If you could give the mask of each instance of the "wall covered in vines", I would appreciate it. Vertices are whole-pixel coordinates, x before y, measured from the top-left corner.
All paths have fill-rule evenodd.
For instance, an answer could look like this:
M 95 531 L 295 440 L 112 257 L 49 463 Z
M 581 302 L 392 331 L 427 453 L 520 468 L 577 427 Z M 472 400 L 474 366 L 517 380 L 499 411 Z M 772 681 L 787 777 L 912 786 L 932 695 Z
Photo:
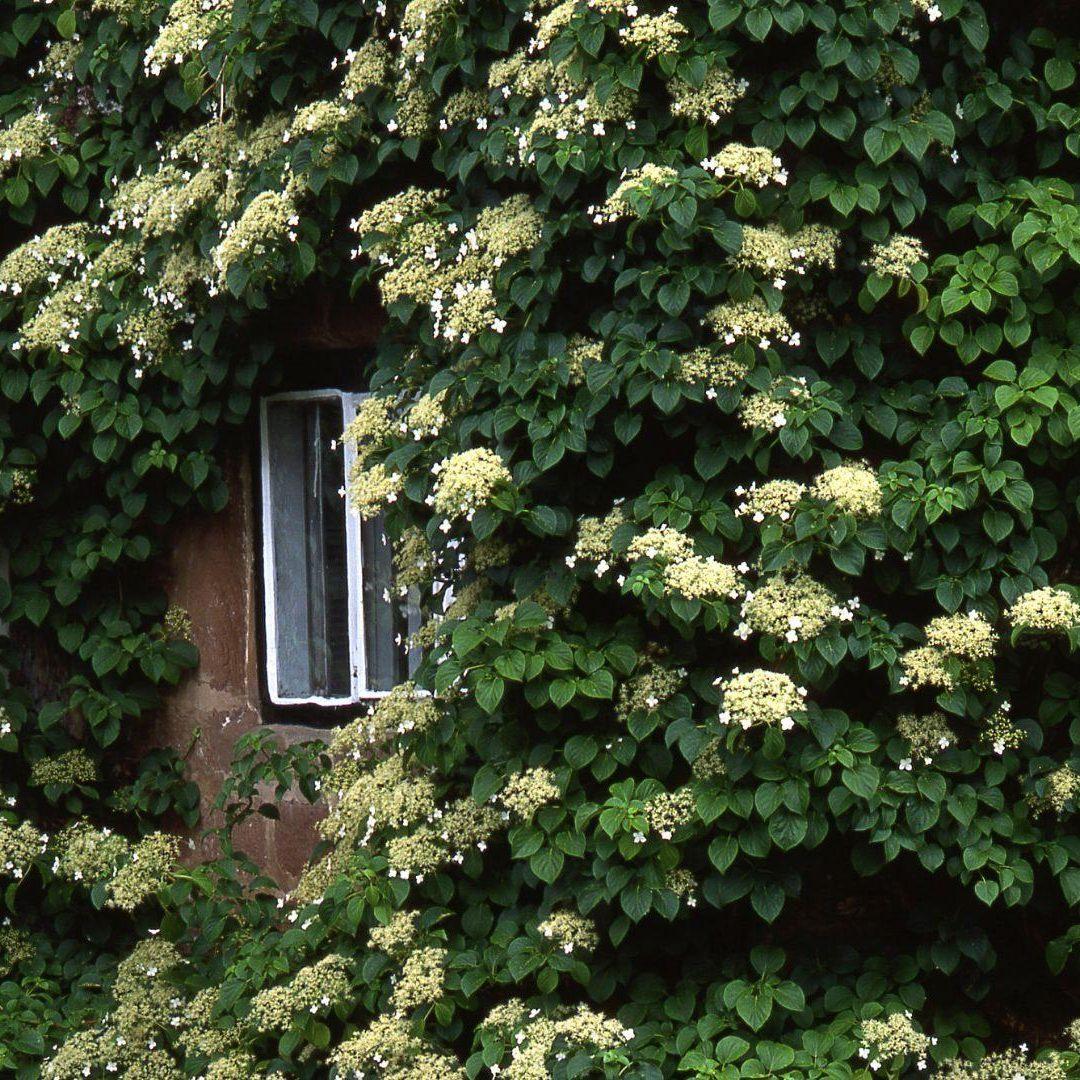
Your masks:
M 1057 1080 L 1080 1076 L 1080 763 L 1078 474 L 1080 50 L 1066 10 L 959 0 L 680 0 L 410 0 L 12 0 L 0 10 L 0 526 L 8 571 L 0 591 L 0 1073 L 22 1077 L 657 1078 L 941 1076 L 956 1080 Z M 284 367 L 266 314 L 313 296 L 338 311 L 380 304 L 386 324 L 364 376 L 374 391 L 346 432 L 358 455 L 346 496 L 362 515 L 386 514 L 400 586 L 440 596 L 418 636 L 426 658 L 411 682 L 322 741 L 283 750 L 265 732 L 245 737 L 217 796 L 220 859 L 191 866 L 176 835 L 199 815 L 180 749 L 143 754 L 139 736 L 169 690 L 197 663 L 190 613 L 169 604 L 159 570 L 177 520 L 224 506 L 222 451 Z M 298 886 L 284 895 L 233 845 L 233 827 L 266 804 L 267 783 L 325 803 L 323 838 Z

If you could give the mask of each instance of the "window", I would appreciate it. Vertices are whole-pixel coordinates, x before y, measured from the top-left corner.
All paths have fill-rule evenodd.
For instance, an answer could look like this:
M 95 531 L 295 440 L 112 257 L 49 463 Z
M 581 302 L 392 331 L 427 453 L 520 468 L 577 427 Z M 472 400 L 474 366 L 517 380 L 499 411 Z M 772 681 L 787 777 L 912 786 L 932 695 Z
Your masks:
M 343 446 L 340 435 L 364 395 L 324 390 L 280 394 L 261 401 L 261 476 L 266 653 L 268 690 L 273 704 L 342 705 L 383 694 L 408 677 L 419 659 L 404 643 L 420 622 L 416 596 L 401 600 L 393 589 L 392 552 L 381 519 L 363 522 L 342 496 L 353 459 L 351 448 Z

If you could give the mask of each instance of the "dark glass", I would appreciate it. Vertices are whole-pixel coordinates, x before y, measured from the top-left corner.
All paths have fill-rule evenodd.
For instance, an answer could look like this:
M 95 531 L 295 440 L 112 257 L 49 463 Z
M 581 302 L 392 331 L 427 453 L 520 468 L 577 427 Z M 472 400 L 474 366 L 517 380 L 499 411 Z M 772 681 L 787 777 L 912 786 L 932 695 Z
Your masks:
M 292 699 L 349 697 L 351 693 L 347 543 L 344 500 L 339 493 L 345 478 L 340 436 L 344 420 L 339 400 L 271 401 L 267 407 L 270 518 L 272 522 L 278 697 Z

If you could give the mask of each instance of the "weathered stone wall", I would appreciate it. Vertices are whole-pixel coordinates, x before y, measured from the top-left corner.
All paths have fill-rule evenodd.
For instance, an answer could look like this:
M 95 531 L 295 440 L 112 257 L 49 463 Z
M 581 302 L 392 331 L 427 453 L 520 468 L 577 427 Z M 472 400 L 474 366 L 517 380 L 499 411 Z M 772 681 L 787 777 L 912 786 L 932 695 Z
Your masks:
M 202 792 L 203 819 L 192 832 L 193 851 L 210 854 L 209 842 L 197 838 L 211 822 L 210 807 L 228 767 L 238 737 L 267 721 L 260 681 L 261 651 L 258 575 L 259 570 L 252 447 L 241 441 L 228 454 L 226 468 L 231 501 L 219 515 L 193 514 L 177 527 L 166 572 L 168 597 L 190 614 L 201 664 L 169 696 L 147 733 L 146 748 L 169 745 L 186 754 L 191 776 Z M 283 882 L 294 882 L 316 840 L 315 825 L 318 814 L 297 791 L 284 797 L 277 822 L 255 814 L 243 828 L 237 844 L 269 873 Z M 265 725 L 285 741 L 307 740 L 319 736 L 319 729 L 307 724 L 273 722 Z
M 210 808 L 228 767 L 237 738 L 256 727 L 266 726 L 286 742 L 318 738 L 322 730 L 350 718 L 316 709 L 304 716 L 305 723 L 285 722 L 284 717 L 301 714 L 269 705 L 261 683 L 262 635 L 259 550 L 261 542 L 257 526 L 254 458 L 257 453 L 254 418 L 247 430 L 238 433 L 225 465 L 231 501 L 219 515 L 194 512 L 175 529 L 165 583 L 169 598 L 190 614 L 201 665 L 172 693 L 147 732 L 146 749 L 168 745 L 187 755 L 191 776 L 202 792 L 203 819 L 192 832 L 193 843 L 210 823 Z M 361 389 L 365 384 L 365 366 L 383 320 L 376 298 L 368 291 L 354 298 L 319 288 L 269 310 L 262 330 L 273 338 L 283 361 L 278 382 L 267 391 L 327 387 Z M 284 798 L 277 822 L 255 814 L 236 841 L 243 850 L 280 882 L 293 882 L 300 872 L 316 840 L 315 824 L 320 814 L 296 791 Z

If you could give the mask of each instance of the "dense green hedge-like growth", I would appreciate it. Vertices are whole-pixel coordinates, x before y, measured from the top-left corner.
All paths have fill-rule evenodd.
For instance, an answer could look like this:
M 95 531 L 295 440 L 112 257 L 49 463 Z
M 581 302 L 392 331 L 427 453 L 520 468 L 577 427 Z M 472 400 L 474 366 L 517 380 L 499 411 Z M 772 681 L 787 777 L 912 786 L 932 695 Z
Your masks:
M 1040 6 L 918 0 L 642 0 L 338 2 L 334 0 L 13 0 L 0 10 L 0 493 L 7 564 L 0 716 L 0 1072 L 27 1077 L 574 1077 L 908 1077 L 1053 1080 L 1080 1075 L 1078 967 L 1080 744 L 1077 433 L 1080 100 L 1077 36 L 1041 23 Z M 373 392 L 347 433 L 360 459 L 348 496 L 363 514 L 387 513 L 400 584 L 454 596 L 419 633 L 427 658 L 411 684 L 319 745 L 283 752 L 262 736 L 245 739 L 221 793 L 223 858 L 184 869 L 169 830 L 198 813 L 179 753 L 157 752 L 130 766 L 144 719 L 196 660 L 186 614 L 152 587 L 178 513 L 225 504 L 218 449 L 282 370 L 263 312 L 322 293 L 341 308 L 378 294 L 387 322 L 368 374 Z M 268 779 L 326 801 L 325 839 L 295 892 L 281 902 L 229 840 Z

